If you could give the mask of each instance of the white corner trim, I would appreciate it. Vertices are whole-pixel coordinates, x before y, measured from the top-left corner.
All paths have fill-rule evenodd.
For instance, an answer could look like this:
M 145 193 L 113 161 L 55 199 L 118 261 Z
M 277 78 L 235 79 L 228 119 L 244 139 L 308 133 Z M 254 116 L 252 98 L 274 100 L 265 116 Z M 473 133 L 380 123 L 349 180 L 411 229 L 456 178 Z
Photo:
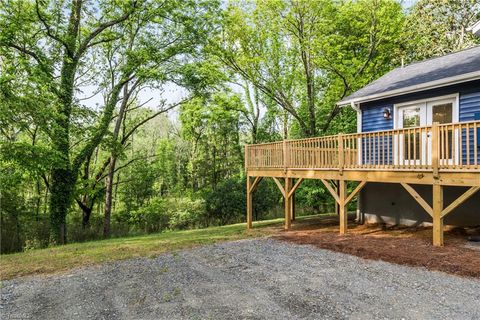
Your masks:
M 467 31 L 469 31 L 473 33 L 474 35 L 479 36 L 480 36 L 480 21 L 477 22 L 472 26 L 468 28 L 467 27 Z
M 357 113 L 357 133 L 361 133 L 362 131 L 362 112 L 359 106 L 358 106 L 353 102 L 350 103 L 351 108 L 355 110 Z

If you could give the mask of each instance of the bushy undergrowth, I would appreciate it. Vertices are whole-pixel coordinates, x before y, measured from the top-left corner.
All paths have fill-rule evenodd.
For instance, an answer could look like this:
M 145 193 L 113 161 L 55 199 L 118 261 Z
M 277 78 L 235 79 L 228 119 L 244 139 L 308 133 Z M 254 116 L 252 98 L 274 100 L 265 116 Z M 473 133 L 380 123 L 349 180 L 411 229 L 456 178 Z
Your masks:
M 120 237 L 161 232 L 167 230 L 179 230 L 192 229 L 236 223 L 245 221 L 246 205 L 246 178 L 238 176 L 221 181 L 214 189 L 203 190 L 197 193 L 177 192 L 166 194 L 161 197 L 155 196 L 143 198 L 139 201 L 132 201 L 114 209 L 111 222 L 111 237 Z M 44 213 L 39 213 L 37 219 L 24 219 L 33 213 L 28 210 L 29 206 L 18 199 L 7 199 L 4 193 L 2 213 L 2 253 L 6 253 L 44 247 L 49 245 L 48 216 Z M 253 196 L 253 210 L 254 220 L 265 220 L 283 216 L 283 207 L 282 196 L 276 186 L 271 179 L 264 179 L 258 186 Z M 102 239 L 103 229 L 103 206 L 95 206 L 87 226 L 82 226 L 82 214 L 76 207 L 72 208 L 68 218 L 68 242 L 79 242 Z M 329 196 L 318 183 L 306 181 L 296 194 L 297 215 L 333 211 L 333 203 L 328 200 Z M 23 219 L 29 222 L 24 224 Z M 19 225 L 24 226 L 17 230 Z

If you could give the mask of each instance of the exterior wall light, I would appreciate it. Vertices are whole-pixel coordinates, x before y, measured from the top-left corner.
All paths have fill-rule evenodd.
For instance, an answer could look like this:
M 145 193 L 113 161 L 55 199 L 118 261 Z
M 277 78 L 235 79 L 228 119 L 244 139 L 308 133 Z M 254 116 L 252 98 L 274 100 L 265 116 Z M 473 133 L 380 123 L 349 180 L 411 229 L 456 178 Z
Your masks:
M 387 119 L 391 119 L 391 110 L 389 108 L 385 108 L 383 111 L 383 115 L 384 119 L 389 120 Z

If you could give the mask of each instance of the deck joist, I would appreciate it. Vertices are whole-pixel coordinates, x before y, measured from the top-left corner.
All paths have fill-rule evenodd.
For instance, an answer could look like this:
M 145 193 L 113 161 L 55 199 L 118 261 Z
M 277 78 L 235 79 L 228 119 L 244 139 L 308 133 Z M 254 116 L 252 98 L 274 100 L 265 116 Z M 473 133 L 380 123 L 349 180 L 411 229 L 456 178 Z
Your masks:
M 452 171 L 444 172 L 440 172 L 436 177 L 432 171 L 414 171 L 400 170 L 396 171 L 382 170 L 345 170 L 341 173 L 336 169 L 289 169 L 285 170 L 261 168 L 248 168 L 247 175 L 251 177 L 265 177 L 288 178 L 318 179 L 373 182 L 388 183 L 402 183 L 428 185 L 432 185 L 436 184 L 444 186 L 480 186 L 480 172 L 476 171 L 468 171 L 456 172 Z

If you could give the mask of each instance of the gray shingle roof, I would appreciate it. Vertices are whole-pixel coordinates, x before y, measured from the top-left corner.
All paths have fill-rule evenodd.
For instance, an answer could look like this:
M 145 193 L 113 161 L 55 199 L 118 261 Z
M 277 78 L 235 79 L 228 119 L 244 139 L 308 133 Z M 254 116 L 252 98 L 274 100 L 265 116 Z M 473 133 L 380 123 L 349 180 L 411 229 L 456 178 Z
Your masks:
M 403 90 L 434 81 L 440 86 L 443 79 L 446 82 L 453 77 L 460 76 L 474 72 L 480 72 L 480 46 L 469 49 L 411 64 L 404 67 L 397 68 L 393 70 L 342 100 L 337 104 L 342 105 L 352 102 L 362 100 L 362 102 L 380 99 L 383 93 L 387 94 L 392 91 L 401 95 Z

